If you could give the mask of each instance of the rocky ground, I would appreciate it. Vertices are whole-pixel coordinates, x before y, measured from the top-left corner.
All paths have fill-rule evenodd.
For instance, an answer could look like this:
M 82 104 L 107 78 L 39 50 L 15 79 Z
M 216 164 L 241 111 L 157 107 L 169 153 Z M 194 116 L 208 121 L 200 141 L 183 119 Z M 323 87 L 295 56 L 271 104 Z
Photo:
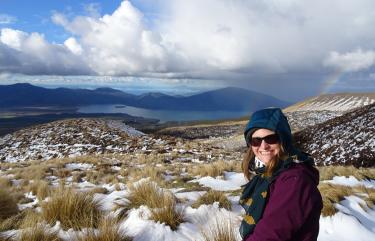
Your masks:
M 112 153 L 131 154 L 164 154 L 167 162 L 174 160 L 187 162 L 196 161 L 211 161 L 221 159 L 228 159 L 232 160 L 239 157 L 240 153 L 236 152 L 228 152 L 208 143 L 201 143 L 200 141 L 188 140 L 176 137 L 163 135 L 146 135 L 118 121 L 113 121 L 98 119 L 73 119 L 53 122 L 24 129 L 0 138 L 0 162 L 13 162 L 31 160 L 46 160 L 54 158 L 69 157 L 91 154 L 108 154 Z
M 375 103 L 367 106 L 359 108 L 342 116 L 334 118 L 322 123 L 305 129 L 295 134 L 296 143 L 303 149 L 312 155 L 315 159 L 318 165 L 350 165 L 366 167 L 371 167 L 375 166 Z

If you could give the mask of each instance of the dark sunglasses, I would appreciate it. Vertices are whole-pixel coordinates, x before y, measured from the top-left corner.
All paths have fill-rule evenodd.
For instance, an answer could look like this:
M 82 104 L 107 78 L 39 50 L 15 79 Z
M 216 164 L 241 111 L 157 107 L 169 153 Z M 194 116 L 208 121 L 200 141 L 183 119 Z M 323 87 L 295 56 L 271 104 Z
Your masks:
M 263 140 L 268 144 L 274 144 L 279 143 L 279 138 L 277 134 L 272 134 L 264 137 L 252 137 L 250 140 L 251 147 L 252 146 L 257 147 L 261 145 Z

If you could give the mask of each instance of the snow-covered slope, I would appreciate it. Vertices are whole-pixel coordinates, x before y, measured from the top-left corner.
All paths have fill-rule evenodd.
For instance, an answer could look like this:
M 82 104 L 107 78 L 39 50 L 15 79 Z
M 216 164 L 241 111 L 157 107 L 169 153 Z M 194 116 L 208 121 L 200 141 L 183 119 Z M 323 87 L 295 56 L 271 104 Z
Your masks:
M 0 138 L 0 160 L 7 162 L 22 161 L 28 159 L 48 159 L 96 153 L 111 153 L 125 151 L 131 148 L 132 138 L 135 136 L 141 136 L 144 134 L 129 127 L 125 128 L 121 123 L 116 126 L 115 122 L 106 123 L 106 121 L 98 119 L 74 119 L 70 120 L 57 121 L 29 128 L 24 129 Z
M 53 158 L 71 157 L 92 154 L 109 154 L 114 153 L 138 155 L 139 154 L 165 154 L 166 161 L 180 161 L 189 162 L 195 160 L 204 161 L 208 160 L 212 161 L 216 159 L 238 159 L 241 153 L 237 152 L 225 152 L 225 155 L 219 150 L 207 143 L 196 142 L 182 139 L 178 137 L 147 135 L 132 128 L 116 120 L 90 119 L 73 119 L 69 120 L 63 120 L 26 128 L 0 138 L 0 162 L 14 162 L 32 160 L 47 160 Z
M 284 109 L 284 112 L 288 118 L 289 121 L 292 128 L 293 132 L 299 131 L 307 127 L 315 125 L 326 121 L 333 118 L 340 116 L 349 111 L 371 104 L 375 102 L 375 93 L 343 93 L 339 94 L 327 94 L 314 97 L 297 103 Z
M 371 166 L 375 166 L 375 104 L 371 104 L 357 109 L 353 111 L 325 122 L 305 129 L 295 134 L 296 143 L 300 145 L 302 149 L 311 154 L 312 154 L 318 165 L 350 165 L 367 167 Z
M 283 110 L 286 112 L 301 111 L 326 111 L 343 112 L 347 111 L 363 106 L 371 104 L 375 102 L 375 93 L 342 93 L 338 94 L 326 94 L 314 97 L 301 102 L 299 102 Z

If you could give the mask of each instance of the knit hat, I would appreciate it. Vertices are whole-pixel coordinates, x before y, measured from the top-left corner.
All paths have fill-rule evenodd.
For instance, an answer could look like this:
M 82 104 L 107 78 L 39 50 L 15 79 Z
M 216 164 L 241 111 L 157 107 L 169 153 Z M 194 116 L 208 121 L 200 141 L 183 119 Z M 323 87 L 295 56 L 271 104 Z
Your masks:
M 300 151 L 293 146 L 293 140 L 290 126 L 286 117 L 283 113 L 280 108 L 267 108 L 265 109 L 259 110 L 253 113 L 244 131 L 244 135 L 247 145 L 247 146 L 251 146 L 249 142 L 253 133 L 258 129 L 264 128 L 273 131 L 278 134 L 281 143 L 285 150 L 289 156 L 296 155 Z

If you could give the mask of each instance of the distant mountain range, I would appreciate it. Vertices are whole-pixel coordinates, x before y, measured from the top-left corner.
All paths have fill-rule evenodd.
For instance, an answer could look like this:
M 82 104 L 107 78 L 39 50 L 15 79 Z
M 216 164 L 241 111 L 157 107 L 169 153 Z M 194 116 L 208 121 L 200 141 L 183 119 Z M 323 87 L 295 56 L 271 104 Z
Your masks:
M 274 106 L 283 108 L 291 104 L 271 96 L 240 88 L 230 87 L 206 92 L 190 96 L 172 96 L 160 93 L 150 93 L 139 95 L 130 94 L 111 88 L 98 88 L 94 90 L 82 89 L 74 89 L 62 88 L 50 89 L 39 87 L 26 83 L 10 85 L 0 85 L 0 107 L 6 108 L 21 107 L 60 106 L 78 106 L 104 104 L 121 104 L 136 107 L 152 109 L 177 110 L 195 110 L 199 111 L 212 110 L 219 110 L 236 111 L 241 110 L 252 111 L 265 107 Z

